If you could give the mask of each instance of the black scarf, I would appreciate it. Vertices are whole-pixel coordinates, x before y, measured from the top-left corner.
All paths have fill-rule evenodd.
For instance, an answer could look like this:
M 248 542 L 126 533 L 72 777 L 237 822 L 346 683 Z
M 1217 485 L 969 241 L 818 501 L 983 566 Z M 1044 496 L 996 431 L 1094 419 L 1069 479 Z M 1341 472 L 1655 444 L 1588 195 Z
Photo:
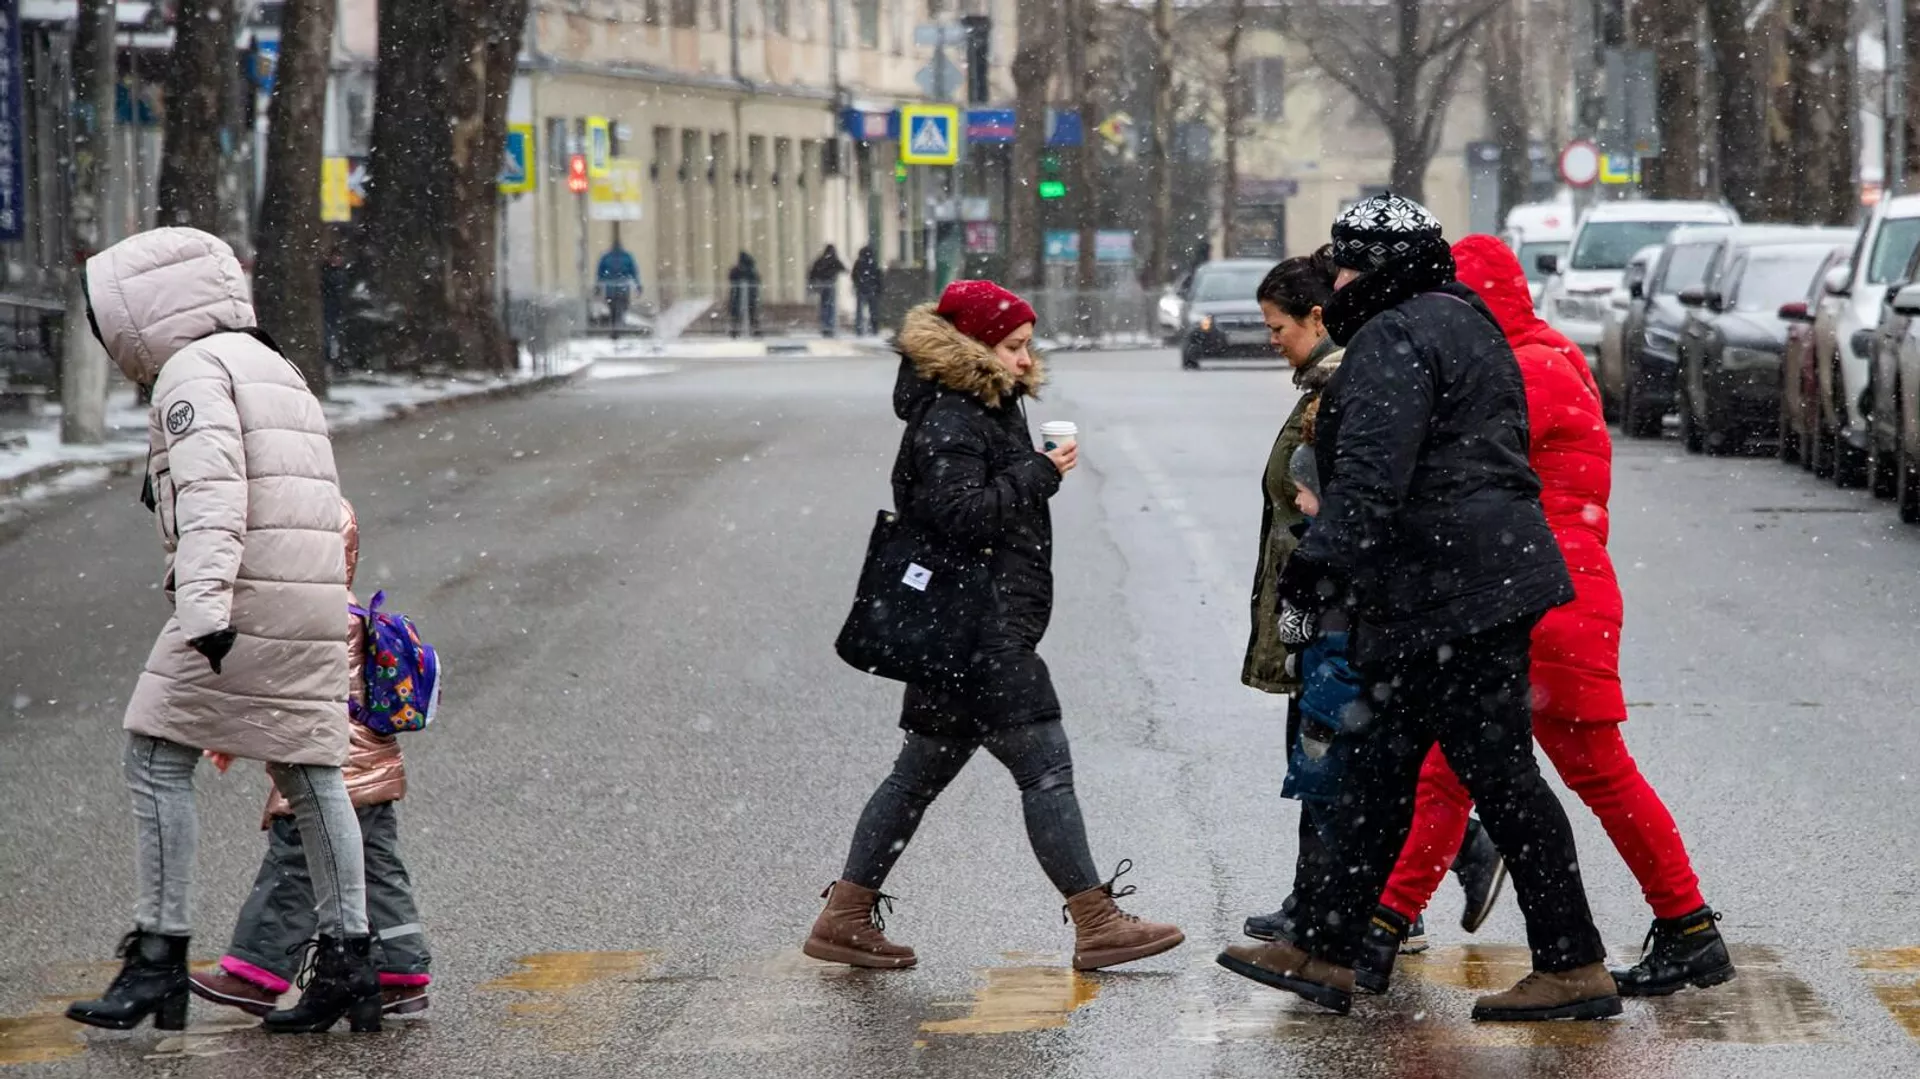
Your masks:
M 1368 321 L 1418 295 L 1438 289 L 1456 280 L 1456 266 L 1449 247 L 1444 240 L 1437 237 L 1423 243 L 1407 256 L 1391 261 L 1378 270 L 1364 275 L 1336 292 L 1323 313 L 1329 336 L 1343 349 Z

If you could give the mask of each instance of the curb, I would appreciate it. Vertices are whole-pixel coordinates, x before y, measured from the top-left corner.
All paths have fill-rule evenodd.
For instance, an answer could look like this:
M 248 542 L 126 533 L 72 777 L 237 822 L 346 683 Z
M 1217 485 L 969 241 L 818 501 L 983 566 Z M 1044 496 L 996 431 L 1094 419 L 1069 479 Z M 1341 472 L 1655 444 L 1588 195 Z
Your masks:
M 573 372 L 544 376 L 416 403 L 389 405 L 383 414 L 330 427 L 330 436 L 362 432 L 395 420 L 454 411 L 470 406 L 519 397 L 571 385 L 588 377 L 595 364 L 591 360 Z M 12 499 L 30 489 L 85 469 L 103 469 L 109 479 L 130 475 L 144 463 L 146 452 L 142 446 L 121 456 L 102 459 L 57 461 L 0 480 L 0 500 Z

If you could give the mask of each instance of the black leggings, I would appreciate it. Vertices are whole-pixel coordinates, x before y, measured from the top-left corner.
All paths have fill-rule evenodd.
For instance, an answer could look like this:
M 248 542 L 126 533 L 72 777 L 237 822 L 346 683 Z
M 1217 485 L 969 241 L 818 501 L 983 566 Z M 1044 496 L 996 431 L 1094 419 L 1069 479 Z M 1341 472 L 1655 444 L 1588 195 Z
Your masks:
M 1071 896 L 1100 885 L 1074 789 L 1070 749 L 1062 722 L 1055 720 L 1010 728 L 981 737 L 931 737 L 908 732 L 891 774 L 879 785 L 861 814 L 842 877 L 865 888 L 879 889 L 914 834 L 925 811 L 982 746 L 1011 772 L 1021 793 L 1028 837 L 1041 867 L 1063 896 Z

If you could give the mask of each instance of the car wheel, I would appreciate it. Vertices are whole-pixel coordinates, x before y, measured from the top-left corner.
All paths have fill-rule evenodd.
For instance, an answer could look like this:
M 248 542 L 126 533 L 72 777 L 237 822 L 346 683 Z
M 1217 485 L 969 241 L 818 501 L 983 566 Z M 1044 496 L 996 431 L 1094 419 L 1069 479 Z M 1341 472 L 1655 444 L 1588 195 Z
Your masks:
M 1613 424 L 1621 422 L 1623 411 L 1620 399 L 1606 388 L 1604 380 L 1600 380 L 1600 384 L 1603 415 L 1603 422 Z
M 1710 395 L 1704 405 L 1701 438 L 1705 452 L 1710 456 L 1723 457 L 1737 455 L 1744 447 L 1744 437 L 1739 429 L 1726 423 L 1723 417 L 1716 416 Z
M 1863 487 L 1867 480 L 1867 451 L 1853 447 L 1837 428 L 1829 434 L 1830 460 L 1833 481 L 1837 487 L 1848 489 Z M 1837 369 L 1833 375 L 1833 385 L 1839 393 L 1845 382 Z M 1843 401 L 1835 400 L 1835 416 L 1846 415 Z
M 1894 456 L 1896 466 L 1895 497 L 1899 517 L 1905 524 L 1920 524 L 1920 477 L 1907 451 L 1909 434 L 1906 429 L 1904 409 L 1902 410 Z
M 1649 407 L 1642 394 L 1636 391 L 1637 374 L 1629 369 L 1626 376 L 1623 391 L 1622 414 L 1622 430 L 1629 438 L 1646 439 L 1658 439 L 1661 435 L 1661 415 Z
M 1777 437 L 1776 454 L 1781 463 L 1792 464 L 1800 460 L 1800 445 L 1799 436 L 1791 421 L 1784 387 L 1785 379 L 1783 374 L 1781 400 L 1777 416 Z
M 1696 422 L 1690 391 L 1683 373 L 1680 379 L 1678 409 L 1681 439 L 1688 453 L 1699 454 L 1706 450 L 1706 441 L 1704 433 Z
M 1833 471 L 1835 437 L 1826 423 L 1824 415 L 1816 408 L 1813 437 L 1808 458 L 1810 468 L 1818 478 L 1825 479 L 1831 478 Z

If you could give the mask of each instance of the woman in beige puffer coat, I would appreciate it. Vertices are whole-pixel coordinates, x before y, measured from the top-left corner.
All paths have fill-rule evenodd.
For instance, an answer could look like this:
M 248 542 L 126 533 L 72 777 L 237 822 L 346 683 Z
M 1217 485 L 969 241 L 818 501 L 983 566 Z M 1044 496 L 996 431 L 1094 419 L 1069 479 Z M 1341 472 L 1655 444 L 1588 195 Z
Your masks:
M 301 375 L 258 331 L 246 278 L 229 245 L 197 229 L 163 228 L 134 236 L 87 261 L 85 283 L 92 331 L 128 378 L 152 389 L 145 501 L 156 515 L 167 562 L 164 590 L 173 607 L 127 705 L 125 769 L 137 824 L 137 897 L 134 929 L 120 946 L 126 963 L 103 999 L 73 1004 L 67 1016 L 90 1025 L 126 1030 L 151 1014 L 161 1029 L 182 1029 L 187 1014 L 191 876 L 198 835 L 191 780 L 203 750 L 267 762 L 276 786 L 289 799 L 305 840 L 321 929 L 315 976 L 298 1006 L 267 1016 L 266 1030 L 280 1032 L 325 1030 L 350 1011 L 355 1029 L 378 1029 L 380 1000 L 368 940 L 361 834 L 340 773 L 348 753 L 348 649 L 340 627 L 347 600 L 340 492 L 323 412 Z

